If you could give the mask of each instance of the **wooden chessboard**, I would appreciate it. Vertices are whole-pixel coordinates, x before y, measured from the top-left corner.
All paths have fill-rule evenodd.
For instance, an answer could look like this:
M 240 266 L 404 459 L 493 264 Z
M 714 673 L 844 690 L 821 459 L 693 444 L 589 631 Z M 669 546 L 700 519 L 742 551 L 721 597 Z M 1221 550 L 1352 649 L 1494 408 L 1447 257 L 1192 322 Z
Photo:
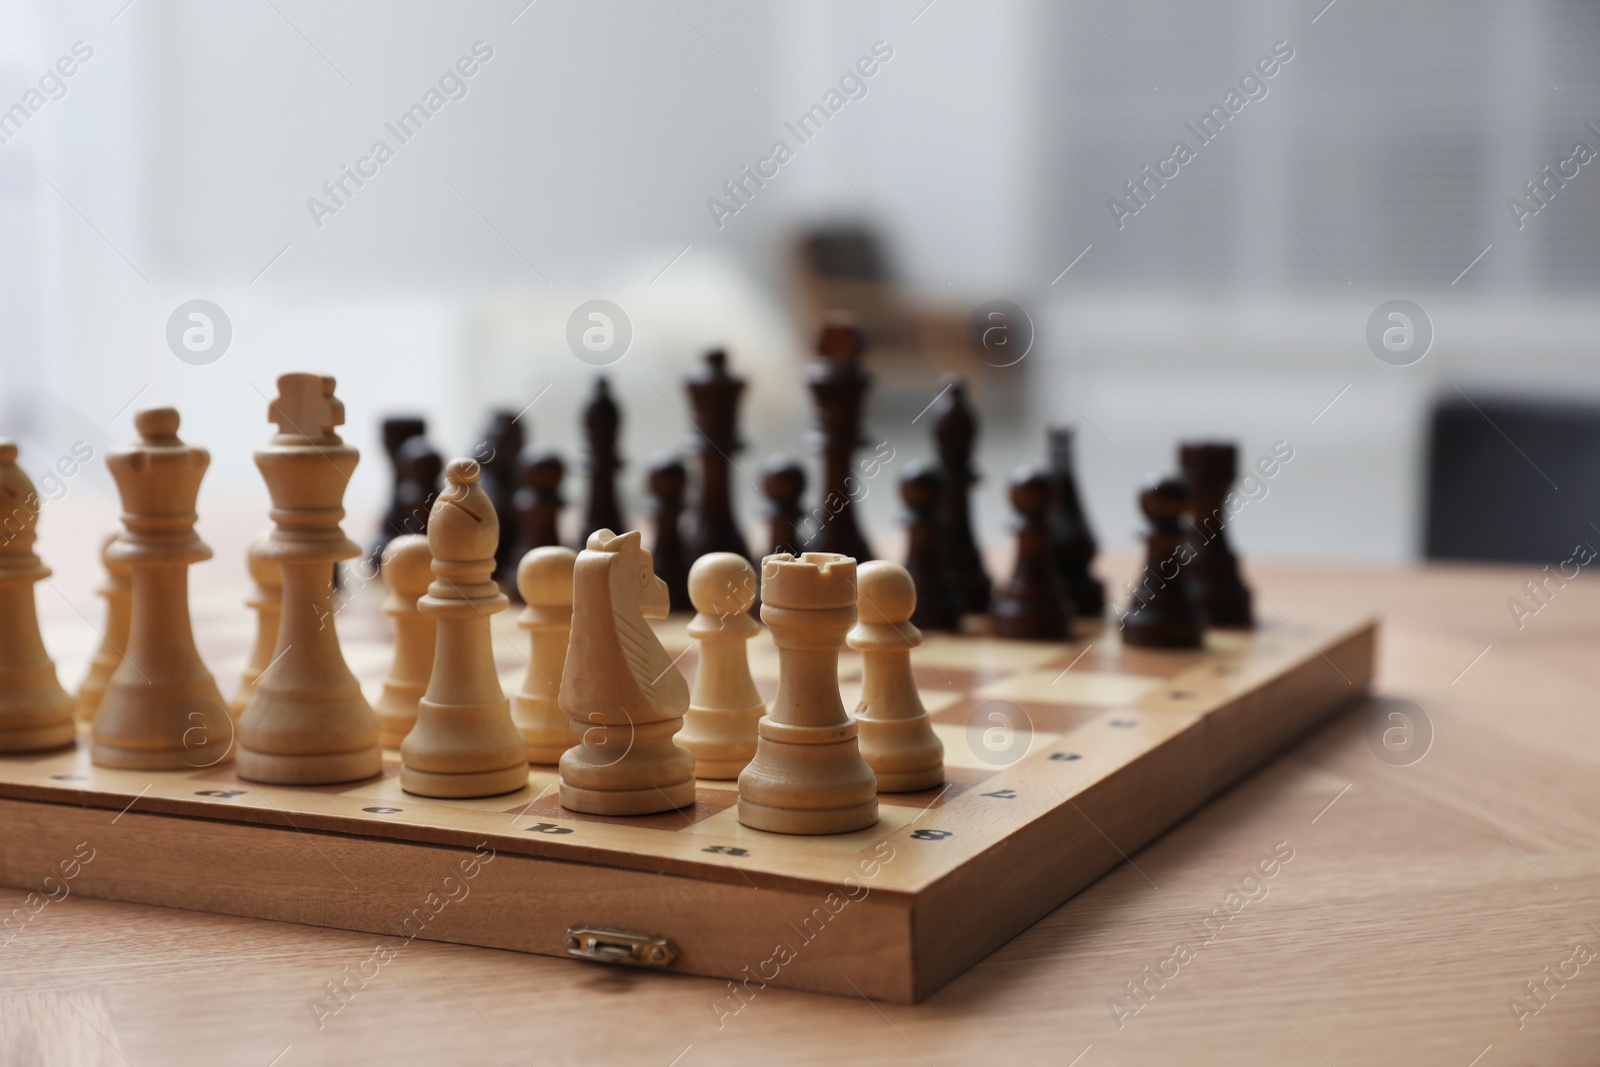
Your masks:
M 125 772 L 92 767 L 84 737 L 75 750 L 0 761 L 0 883 L 46 894 L 67 865 L 80 895 L 366 931 L 397 952 L 412 937 L 620 963 L 830 993 L 912 1003 L 938 989 L 1343 704 L 1364 692 L 1374 673 L 1375 621 L 1269 620 L 1256 633 L 1211 633 L 1202 652 L 1124 649 L 1113 627 L 1088 629 L 1068 645 L 935 635 L 913 656 L 915 677 L 946 750 L 947 784 L 939 790 L 880 798 L 880 823 L 867 831 L 831 837 L 791 837 L 747 829 L 736 821 L 734 783 L 702 782 L 689 810 L 634 818 L 586 817 L 558 806 L 554 771 L 534 768 L 518 794 L 471 801 L 424 800 L 399 790 L 397 754 L 389 753 L 381 778 L 335 787 L 265 787 L 236 780 L 228 763 L 182 772 Z M 196 631 L 226 692 L 249 641 L 249 620 L 233 595 L 196 590 Z M 351 665 L 375 693 L 389 654 L 385 625 L 369 589 L 342 613 L 337 622 Z M 524 666 L 510 613 L 495 618 L 498 661 L 509 692 Z M 751 643 L 752 668 L 765 697 L 776 691 L 777 654 L 764 634 Z M 677 618 L 656 625 L 691 678 L 695 654 Z M 847 708 L 860 692 L 860 656 L 846 649 L 839 675 Z

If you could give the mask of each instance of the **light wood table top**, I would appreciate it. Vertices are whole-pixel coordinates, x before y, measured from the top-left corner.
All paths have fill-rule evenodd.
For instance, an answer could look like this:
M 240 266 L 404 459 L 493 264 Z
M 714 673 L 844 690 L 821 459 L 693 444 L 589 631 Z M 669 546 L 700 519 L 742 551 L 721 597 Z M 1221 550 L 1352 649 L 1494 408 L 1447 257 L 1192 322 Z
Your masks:
M 1440 1064 L 1449 1067 L 1600 1063 L 1600 956 L 1578 966 L 1574 946 L 1600 947 L 1600 585 L 1586 575 L 1557 590 L 1519 632 L 1507 606 L 1533 568 L 1307 569 L 1252 564 L 1265 612 L 1373 610 L 1383 613 L 1379 694 L 1419 705 L 1434 733 L 1426 756 L 1406 767 L 1384 762 L 1368 741 L 1373 704 L 1343 714 L 1138 853 L 923 1004 L 905 1008 L 766 988 L 720 1029 L 711 1006 L 728 992 L 723 982 L 414 941 L 320 1030 L 307 1002 L 374 951 L 370 935 L 68 897 L 40 912 L 0 953 L 0 1062 L 164 1065 L 541 1064 L 994 1064 Z M 1294 854 L 1270 879 L 1245 880 L 1275 850 Z M 1232 906 L 1236 912 L 1210 941 L 1202 920 Z M 1128 1001 L 1124 983 L 1144 981 L 1146 1002 Z M 24 893 L 0 889 L 0 909 L 20 906 Z M 1542 1007 L 1524 984 L 1547 981 Z M 1113 997 L 1140 1010 L 1112 1012 Z

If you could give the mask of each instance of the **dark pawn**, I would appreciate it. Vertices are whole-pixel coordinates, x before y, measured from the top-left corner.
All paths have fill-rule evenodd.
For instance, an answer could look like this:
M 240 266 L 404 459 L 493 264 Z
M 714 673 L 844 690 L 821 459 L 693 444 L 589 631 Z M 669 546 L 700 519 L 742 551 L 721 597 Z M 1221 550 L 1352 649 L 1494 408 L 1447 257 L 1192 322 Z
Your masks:
M 391 490 L 390 501 L 377 536 L 367 557 L 369 565 L 375 569 L 381 562 L 382 555 L 390 541 L 406 532 L 403 528 L 405 513 L 399 499 L 399 491 L 402 480 L 398 460 L 399 449 L 410 438 L 425 435 L 426 422 L 420 417 L 392 417 L 382 421 L 382 442 L 391 467 Z
M 1106 609 L 1103 583 L 1090 574 L 1089 567 L 1097 551 L 1097 545 L 1082 508 L 1073 469 L 1073 429 L 1058 427 L 1048 430 L 1049 463 L 1054 489 L 1053 509 L 1056 556 L 1069 593 L 1080 617 L 1100 618 Z
M 684 463 L 671 457 L 655 461 L 649 470 L 648 490 L 652 500 L 651 511 L 654 527 L 654 542 L 652 548 L 654 572 L 667 586 L 671 612 L 694 610 L 688 594 L 688 573 L 690 564 L 681 534 L 681 517 L 684 510 L 688 477 Z
M 742 378 L 729 374 L 726 368 L 727 354 L 719 348 L 706 353 L 704 365 L 689 376 L 686 386 L 691 402 L 695 432 L 690 441 L 690 450 L 700 457 L 700 487 L 687 539 L 691 559 L 713 552 L 732 552 L 749 560 L 749 548 L 734 516 L 730 470 L 733 456 L 744 448 L 737 425 L 739 403 L 746 384 Z
M 1181 480 L 1167 479 L 1141 493 L 1140 505 L 1149 522 L 1146 561 L 1141 583 L 1134 593 L 1128 612 L 1122 616 L 1122 639 L 1125 645 L 1177 649 L 1202 647 L 1202 617 L 1193 600 L 1181 565 L 1185 534 L 1180 520 L 1189 504 L 1188 489 Z
M 769 534 L 769 547 L 766 554 L 799 554 L 801 550 L 799 529 L 802 513 L 801 501 L 807 482 L 805 470 L 796 460 L 786 456 L 774 456 L 764 464 L 762 489 L 768 500 L 766 512 Z
M 517 487 L 513 493 L 511 524 L 515 531 L 513 558 L 518 562 L 532 549 L 562 544 L 559 534 L 560 514 L 565 502 L 559 491 L 565 472 L 564 462 L 554 451 L 530 445 L 517 459 Z M 514 565 L 501 581 L 502 589 L 520 603 L 520 594 L 516 590 Z M 502 530 L 506 529 L 507 520 L 502 519 Z
M 1040 469 L 1023 467 L 1014 474 L 1010 489 L 1011 501 L 1018 514 L 1016 564 L 1011 581 L 996 595 L 991 612 L 994 632 L 999 637 L 1039 640 L 1063 640 L 1069 636 L 1073 607 L 1056 563 L 1050 514 L 1052 479 Z
M 989 610 L 992 594 L 992 583 L 985 569 L 973 534 L 970 513 L 970 490 L 979 479 L 971 463 L 977 429 L 975 414 L 967 398 L 965 384 L 959 377 L 951 375 L 943 379 L 947 388 L 936 404 L 935 435 L 943 477 L 943 522 L 947 556 L 957 581 L 963 608 L 967 613 L 980 613 Z
M 862 418 L 865 396 L 872 383 L 872 375 L 861 365 L 867 341 L 864 332 L 842 317 L 830 317 L 820 332 L 816 356 L 808 366 L 807 381 L 816 406 L 818 424 L 807 437 L 812 450 L 821 454 L 824 462 L 823 496 L 820 504 L 825 518 L 804 547 L 808 550 L 840 553 L 864 563 L 875 558 L 856 521 L 852 489 L 856 476 L 852 467 L 855 450 L 862 444 Z
M 907 509 L 908 545 L 906 567 L 916 588 L 916 607 L 910 619 L 912 624 L 923 630 L 960 631 L 962 604 L 955 574 L 949 563 L 941 514 L 944 487 L 941 472 L 931 464 L 909 464 L 901 478 L 900 492 Z
M 623 519 L 616 489 L 617 474 L 623 465 L 617 446 L 621 420 L 620 410 L 611 396 L 607 379 L 601 377 L 596 380 L 595 390 L 584 410 L 584 425 L 587 447 L 584 463 L 589 480 L 589 494 L 579 526 L 577 548 L 583 550 L 591 533 L 601 529 L 609 529 L 619 534 L 627 529 Z
M 392 528 L 392 536 L 397 537 L 403 534 L 426 534 L 431 505 L 439 491 L 445 462 L 424 436 L 418 435 L 406 440 L 398 450 L 396 460 L 400 481 L 396 497 L 398 521 Z
M 519 557 L 514 556 L 515 543 L 514 524 L 511 520 L 517 461 L 524 444 L 523 428 L 517 420 L 517 413 L 505 410 L 496 410 L 491 415 L 483 436 L 471 454 L 480 463 L 481 477 L 480 484 L 493 505 L 500 522 L 501 537 L 495 555 L 494 579 L 503 582 L 506 576 L 514 572 Z
M 1219 443 L 1193 443 L 1180 446 L 1180 466 L 1190 486 L 1193 501 L 1185 539 L 1193 555 L 1183 569 L 1194 597 L 1208 625 L 1225 628 L 1251 628 L 1253 624 L 1252 594 L 1240 577 L 1238 561 L 1227 539 L 1226 526 L 1229 517 L 1224 501 L 1237 476 L 1237 450 L 1234 445 Z

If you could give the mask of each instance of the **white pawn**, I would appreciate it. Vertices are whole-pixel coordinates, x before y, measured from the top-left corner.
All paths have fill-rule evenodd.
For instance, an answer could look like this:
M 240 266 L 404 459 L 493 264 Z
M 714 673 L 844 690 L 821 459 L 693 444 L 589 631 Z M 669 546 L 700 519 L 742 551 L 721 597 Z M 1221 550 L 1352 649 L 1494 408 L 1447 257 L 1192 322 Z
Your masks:
M 103 540 L 101 556 L 106 571 L 105 580 L 97 592 L 107 601 L 107 607 L 102 642 L 94 655 L 87 673 L 77 691 L 76 718 L 83 722 L 92 721 L 111 677 L 122 661 L 129 641 L 132 613 L 132 585 L 131 570 L 127 562 L 110 558 L 110 549 L 116 538 L 114 531 Z
M 229 703 L 230 712 L 237 718 L 248 704 L 256 689 L 260 676 L 272 663 L 277 641 L 282 605 L 282 566 L 270 556 L 271 530 L 257 537 L 247 553 L 247 564 L 254 588 L 245 604 L 257 612 L 257 627 L 256 640 L 241 676 L 240 686 Z
M 858 738 L 862 757 L 877 775 L 879 792 L 910 792 L 936 787 L 944 781 L 943 748 L 917 692 L 910 666 L 910 650 L 922 645 L 922 633 L 909 621 L 916 607 L 916 587 L 906 568 L 889 561 L 872 561 L 857 568 L 857 623 L 847 635 L 847 644 L 863 653 L 863 694 L 854 716 L 859 724 Z
M 395 639 L 394 655 L 379 700 L 373 705 L 379 721 L 380 743 L 386 749 L 397 749 L 416 722 L 418 703 L 426 693 L 433 669 L 436 638 L 436 619 L 418 608 L 419 599 L 427 593 L 432 576 L 432 558 L 426 535 L 408 534 L 392 539 L 384 549 L 380 572 L 390 592 L 381 606 L 393 623 Z
M 525 742 L 513 723 L 494 663 L 489 616 L 505 609 L 509 602 L 491 577 L 500 527 L 491 501 L 478 484 L 482 469 L 474 459 L 454 459 L 446 471 L 448 486 L 436 499 L 429 514 L 427 539 L 435 579 L 417 606 L 438 620 L 434 667 L 425 696 L 419 701 L 416 722 L 401 744 L 401 788 L 421 796 L 456 798 L 493 796 L 525 788 L 528 778 Z
M 569 718 L 558 704 L 572 623 L 575 551 L 562 546 L 545 546 L 528 551 L 520 561 L 516 577 L 518 590 L 526 606 L 518 617 L 518 626 L 530 635 L 530 662 L 519 691 L 512 697 L 512 717 L 527 744 L 527 763 L 539 765 L 557 765 L 566 749 L 576 743 Z
M 748 660 L 748 641 L 762 629 L 749 612 L 756 598 L 755 570 L 744 557 L 727 551 L 705 554 L 695 562 L 688 576 L 688 594 L 697 612 L 687 631 L 699 644 L 699 665 L 679 741 L 696 759 L 696 777 L 707 779 L 735 779 L 752 758 L 757 748 L 759 722 L 766 708 L 751 676 Z

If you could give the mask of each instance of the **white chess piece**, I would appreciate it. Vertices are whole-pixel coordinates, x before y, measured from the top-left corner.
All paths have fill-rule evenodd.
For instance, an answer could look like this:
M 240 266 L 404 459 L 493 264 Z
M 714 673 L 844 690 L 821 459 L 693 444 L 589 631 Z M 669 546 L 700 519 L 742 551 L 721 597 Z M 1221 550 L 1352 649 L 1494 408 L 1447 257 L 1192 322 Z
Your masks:
M 530 651 L 529 664 L 519 691 L 512 697 L 512 716 L 527 744 L 527 762 L 547 767 L 558 764 L 563 753 L 577 741 L 567 714 L 560 709 L 559 698 L 573 618 L 573 578 L 576 555 L 570 548 L 552 545 L 529 550 L 519 562 L 516 578 L 518 590 L 526 606 L 519 615 L 518 626 L 529 634 Z
M 832 834 L 864 829 L 877 823 L 877 780 L 859 752 L 856 722 L 846 714 L 839 692 L 838 658 L 844 636 L 856 617 L 856 560 L 834 553 L 808 552 L 798 558 L 784 553 L 763 559 L 761 613 L 781 657 L 779 687 L 768 714 L 760 720 L 757 753 L 739 777 L 738 821 L 755 829 L 794 834 Z
M 696 756 L 696 777 L 706 779 L 735 779 L 756 753 L 758 723 L 766 709 L 750 673 L 747 642 L 762 629 L 749 612 L 756 598 L 755 572 L 747 560 L 733 552 L 715 552 L 701 556 L 691 568 L 687 581 L 690 598 L 697 612 L 688 627 L 688 634 L 698 642 L 699 664 L 679 743 Z
M 446 469 L 447 487 L 435 500 L 429 516 L 427 539 L 435 579 L 417 607 L 438 620 L 433 668 L 427 691 L 418 704 L 416 722 L 401 744 L 401 786 L 405 791 L 423 796 L 459 798 L 493 796 L 524 788 L 528 779 L 525 742 L 512 721 L 494 662 L 489 616 L 505 609 L 509 602 L 492 578 L 500 527 L 491 502 L 479 483 L 481 468 L 474 459 L 454 459 Z
M 847 644 L 863 653 L 863 693 L 856 713 L 862 757 L 877 775 L 879 792 L 910 792 L 936 787 L 944 781 L 943 748 L 917 692 L 910 665 L 910 651 L 922 644 L 922 634 L 909 620 L 916 607 L 916 588 L 906 568 L 889 561 L 873 561 L 859 567 L 857 577 L 857 623 L 847 635 Z
M 425 695 L 433 669 L 436 639 L 436 619 L 418 607 L 419 599 L 427 593 L 432 576 L 432 556 L 425 535 L 407 534 L 392 539 L 384 548 L 381 564 L 383 579 L 389 590 L 382 607 L 393 623 L 395 644 L 392 662 L 374 709 L 379 719 L 381 746 L 397 750 L 416 722 L 418 701 Z

